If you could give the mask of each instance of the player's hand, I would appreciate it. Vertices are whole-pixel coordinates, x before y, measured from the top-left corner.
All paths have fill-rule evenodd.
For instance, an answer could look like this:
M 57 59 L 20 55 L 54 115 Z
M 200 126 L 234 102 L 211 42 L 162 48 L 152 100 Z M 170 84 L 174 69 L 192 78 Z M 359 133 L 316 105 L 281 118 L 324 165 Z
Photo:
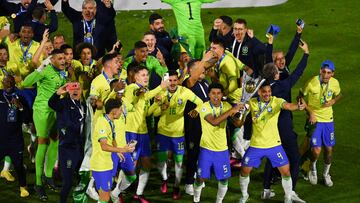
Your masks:
M 125 158 L 123 154 L 121 153 L 117 153 L 118 157 L 120 158 L 120 162 L 125 162 Z
M 135 95 L 137 96 L 141 96 L 142 95 L 147 91 L 146 88 L 142 87 L 140 88 L 137 90 L 136 89 Z
M 273 44 L 274 38 L 272 34 L 267 34 L 266 36 L 268 39 L 268 44 Z
M 298 109 L 300 110 L 304 110 L 306 107 L 307 106 L 305 101 L 303 97 L 299 97 L 298 100 Z
M 157 48 L 156 58 L 160 61 L 161 65 L 166 66 L 165 59 L 164 61 L 164 57 L 159 48 Z
M 248 36 L 251 38 L 255 37 L 254 36 L 254 33 L 252 29 L 248 29 L 247 32 Z
M 19 109 L 23 109 L 23 106 L 18 98 L 12 98 L 11 103 L 17 107 Z
M 165 88 L 169 87 L 170 83 L 167 79 L 166 81 L 164 80 L 163 79 L 160 85 L 162 89 L 167 89 Z
M 200 114 L 194 109 L 192 110 L 187 114 L 192 118 L 195 118 Z
M 316 115 L 314 113 L 310 113 L 309 117 L 309 121 L 311 125 L 313 125 L 317 122 Z
M 213 29 L 215 30 L 219 30 L 220 28 L 220 26 L 223 22 L 223 20 L 219 18 L 216 18 L 214 21 Z
M 166 102 L 162 104 L 161 107 L 161 111 L 164 111 L 168 109 L 170 105 L 169 102 Z
M 44 43 L 48 41 L 49 39 L 49 29 L 45 29 L 45 30 L 42 37 L 42 42 L 44 42 Z
M 162 96 L 159 94 L 154 97 L 154 102 L 158 104 L 159 105 L 163 104 L 162 103 Z
M 335 104 L 335 100 L 333 99 L 330 100 L 326 102 L 326 103 L 321 106 L 323 107 L 329 107 Z
M 297 31 L 295 31 L 299 34 L 301 34 L 303 30 L 300 26 L 296 25 L 297 27 Z
M 66 84 L 62 86 L 57 90 L 56 94 L 60 96 L 61 95 L 63 95 L 67 93 L 66 86 L 67 88 L 68 83 L 66 83 Z
M 119 46 L 121 42 L 119 39 L 113 46 L 111 51 L 110 52 L 110 53 L 114 53 L 115 52 L 115 48 L 116 50 Z M 120 51 L 122 51 L 123 48 L 122 47 Z
M 126 152 L 133 152 L 135 150 L 135 146 L 133 145 L 129 145 L 129 144 L 125 146 L 124 149 Z
M 119 80 L 119 82 L 115 83 L 114 86 L 114 91 L 117 92 L 123 90 L 125 88 L 126 84 L 123 80 Z
M 207 69 L 214 66 L 218 60 L 218 58 L 215 52 L 211 50 L 209 50 L 209 51 L 204 54 L 206 55 L 204 55 L 202 60 L 204 63 L 205 69 Z
M 47 11 L 55 10 L 54 9 L 54 7 L 50 1 L 51 0 L 45 0 L 44 3 L 45 6 Z
M 101 100 L 97 99 L 96 102 L 96 107 L 98 110 L 102 110 L 104 105 L 104 104 Z
M 309 54 L 309 50 L 308 45 L 305 41 L 301 40 L 302 44 L 300 42 L 299 46 L 304 52 L 305 54 Z

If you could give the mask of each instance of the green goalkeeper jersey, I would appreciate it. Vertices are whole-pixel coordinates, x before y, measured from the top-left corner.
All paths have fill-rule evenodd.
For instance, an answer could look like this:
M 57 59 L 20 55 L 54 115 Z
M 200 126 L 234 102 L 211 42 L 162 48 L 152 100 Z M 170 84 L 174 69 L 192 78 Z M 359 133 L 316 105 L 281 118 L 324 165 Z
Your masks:
M 214 2 L 219 0 L 162 0 L 162 2 L 169 4 L 172 8 L 174 12 L 176 18 L 178 29 L 180 35 L 196 33 L 203 33 L 203 27 L 201 19 L 201 5 L 204 3 L 209 3 Z
M 53 66 L 54 65 L 49 64 L 45 68 L 41 69 L 37 69 L 27 76 L 24 80 L 22 84 L 25 87 L 32 87 L 36 82 L 37 86 L 37 95 L 34 102 L 33 109 L 35 110 L 48 111 L 52 111 L 48 105 L 48 101 L 53 94 L 62 86 L 66 83 L 66 79 L 65 72 L 58 69 Z

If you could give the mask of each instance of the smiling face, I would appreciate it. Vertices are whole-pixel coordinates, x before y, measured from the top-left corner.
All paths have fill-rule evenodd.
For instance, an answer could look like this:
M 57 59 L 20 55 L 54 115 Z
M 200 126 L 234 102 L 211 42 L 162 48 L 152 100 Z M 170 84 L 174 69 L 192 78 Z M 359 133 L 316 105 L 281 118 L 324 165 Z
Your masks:
M 91 1 L 87 1 L 87 2 L 83 4 L 82 10 L 82 14 L 83 18 L 87 21 L 89 21 L 93 20 L 96 14 L 96 7 L 95 3 Z
M 278 69 L 282 70 L 283 69 L 284 69 L 286 62 L 285 57 L 283 53 L 284 52 L 277 52 L 275 53 L 274 54 L 274 63 Z
M 73 60 L 73 49 L 69 48 L 68 48 L 64 50 L 65 60 L 67 65 L 70 65 L 72 60 Z
M 13 76 L 9 75 L 5 75 L 2 81 L 3 87 L 3 88 L 6 92 L 10 92 L 15 86 L 15 80 Z
M 177 89 L 178 83 L 178 76 L 176 75 L 173 75 L 169 76 L 169 81 L 170 85 L 169 85 L 168 89 L 170 93 L 174 93 Z
M 152 30 L 156 32 L 162 32 L 166 29 L 164 27 L 164 23 L 163 19 L 159 19 L 155 20 L 152 24 L 150 24 L 151 31 Z
M 28 8 L 32 0 L 21 0 L 21 4 L 25 9 L 29 9 Z
M 44 54 L 45 56 L 49 56 L 54 49 L 52 42 L 49 40 L 49 41 L 45 43 L 45 47 L 43 55 Z
M 320 71 L 320 78 L 322 83 L 328 83 L 331 78 L 332 76 L 333 78 L 334 72 L 327 68 L 322 68 Z
M 51 58 L 51 63 L 57 68 L 61 70 L 64 70 L 65 68 L 65 55 L 62 53 L 58 53 L 60 54 L 54 54 Z
M 258 91 L 258 95 L 259 95 L 261 100 L 265 102 L 266 102 L 270 101 L 271 93 L 272 95 L 271 86 L 269 85 L 268 85 L 261 87 Z
M 25 46 L 29 45 L 29 44 L 33 37 L 33 31 L 32 27 L 28 26 L 22 26 L 20 31 L 19 34 L 21 41 Z
M 9 59 L 9 56 L 7 50 L 5 48 L 1 48 L 3 49 L 0 49 L 0 65 L 6 66 L 5 65 Z
M 83 65 L 90 65 L 90 64 L 92 57 L 92 53 L 90 48 L 85 48 L 81 51 L 80 58 L 80 59 Z
M 156 40 L 155 35 L 151 34 L 148 34 L 144 36 L 142 41 L 146 43 L 147 44 L 148 52 L 151 52 L 155 50 Z
M 222 93 L 221 89 L 217 88 L 212 88 L 209 93 L 209 97 L 212 104 L 217 107 L 220 106 L 221 102 L 221 98 L 223 97 L 223 93 Z
M 141 63 L 145 62 L 148 55 L 148 48 L 146 47 L 141 48 L 135 49 L 135 58 L 137 62 Z
M 210 48 L 211 46 L 211 50 L 215 52 L 218 59 L 220 59 L 222 55 L 223 55 L 225 50 L 224 49 L 221 45 L 213 43 L 211 43 Z
M 243 40 L 246 34 L 247 30 L 246 25 L 242 23 L 234 23 L 233 28 L 233 33 L 236 39 L 236 40 L 240 41 L 244 41 Z

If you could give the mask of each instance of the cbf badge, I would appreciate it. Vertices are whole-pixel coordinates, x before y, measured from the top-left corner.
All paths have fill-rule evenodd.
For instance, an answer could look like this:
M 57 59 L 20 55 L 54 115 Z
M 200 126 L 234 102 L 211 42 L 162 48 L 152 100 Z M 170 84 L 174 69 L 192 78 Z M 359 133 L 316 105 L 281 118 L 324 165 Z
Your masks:
M 178 105 L 182 105 L 183 104 L 183 100 L 182 99 L 178 99 L 178 103 L 177 101 Z
M 270 114 L 272 111 L 272 107 L 271 106 L 267 108 L 267 110 Z
M 17 110 L 13 108 L 8 108 L 7 122 L 17 122 Z
M 248 53 L 248 48 L 249 47 L 245 46 L 243 47 L 242 48 L 242 55 L 247 55 Z
M 328 97 L 331 97 L 333 93 L 330 89 L 327 93 Z

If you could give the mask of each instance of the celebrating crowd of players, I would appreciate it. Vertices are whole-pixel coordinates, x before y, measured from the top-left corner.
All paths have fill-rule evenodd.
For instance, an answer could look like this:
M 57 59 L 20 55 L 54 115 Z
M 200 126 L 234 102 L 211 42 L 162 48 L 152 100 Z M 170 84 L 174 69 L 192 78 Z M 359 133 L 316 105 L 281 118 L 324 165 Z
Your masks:
M 304 202 L 295 191 L 299 172 L 301 156 L 311 162 L 307 176 L 311 184 L 318 184 L 316 163 L 323 146 L 324 149 L 324 183 L 331 188 L 333 184 L 329 172 L 332 159 L 332 151 L 335 141 L 332 106 L 341 98 L 339 82 L 334 78 L 335 64 L 327 59 L 320 65 L 320 73 L 309 80 L 301 90 L 296 102 L 292 103 L 291 89 L 304 72 L 309 56 L 308 44 L 301 39 L 303 25 L 298 25 L 288 52 L 273 51 L 274 33 L 269 33 L 267 42 L 263 43 L 255 37 L 253 30 L 248 29 L 246 20 L 240 18 L 234 21 L 228 16 L 221 16 L 214 20 L 214 25 L 209 35 L 210 47 L 206 52 L 204 33 L 200 17 L 201 5 L 216 0 L 162 0 L 172 6 L 177 22 L 177 28 L 168 33 L 164 27 L 164 19 L 154 12 L 149 18 L 150 29 L 126 56 L 122 52 L 122 46 L 116 34 L 115 19 L 116 14 L 111 0 L 83 0 L 81 13 L 72 8 L 69 0 L 61 0 L 62 11 L 72 25 L 73 35 L 73 47 L 66 40 L 69 33 L 56 33 L 58 25 L 57 15 L 53 6 L 58 0 L 46 0 L 41 5 L 35 0 L 22 0 L 18 4 L 0 0 L 0 77 L 1 81 L 0 108 L 0 159 L 5 161 L 1 176 L 10 181 L 15 181 L 9 170 L 12 163 L 18 177 L 21 197 L 29 196 L 23 159 L 24 144 L 23 129 L 31 134 L 30 144 L 26 147 L 35 166 L 35 192 L 41 200 L 47 201 L 46 188 L 56 191 L 60 189 L 54 181 L 53 171 L 60 171 L 62 180 L 60 202 L 67 202 L 74 180 L 79 181 L 73 192 L 73 202 L 85 202 L 88 196 L 100 202 L 122 202 L 122 194 L 134 181 L 139 180 L 134 198 L 138 202 L 149 202 L 143 195 L 152 169 L 155 164 L 162 178 L 160 193 L 167 193 L 169 182 L 168 167 L 174 167 L 173 200 L 181 199 L 182 168 L 186 168 L 185 181 L 185 193 L 193 196 L 193 202 L 199 202 L 204 183 L 213 173 L 218 181 L 218 191 L 215 202 L 222 202 L 228 189 L 228 180 L 231 176 L 230 156 L 241 159 L 240 183 L 241 195 L 240 202 L 246 202 L 249 197 L 248 188 L 252 167 L 259 167 L 263 158 L 267 158 L 261 199 L 271 199 L 275 194 L 270 188 L 272 180 L 277 176 L 281 178 L 285 202 Z M 308 133 L 300 150 L 298 146 L 297 135 L 293 130 L 291 111 L 306 110 L 308 117 L 306 127 Z M 243 75 L 266 79 L 253 98 L 245 102 L 241 100 L 246 88 L 242 84 Z M 303 51 L 303 57 L 291 73 L 290 64 L 299 46 Z M 55 33 L 52 41 L 49 37 L 50 33 Z M 50 15 L 49 25 L 45 24 Z

